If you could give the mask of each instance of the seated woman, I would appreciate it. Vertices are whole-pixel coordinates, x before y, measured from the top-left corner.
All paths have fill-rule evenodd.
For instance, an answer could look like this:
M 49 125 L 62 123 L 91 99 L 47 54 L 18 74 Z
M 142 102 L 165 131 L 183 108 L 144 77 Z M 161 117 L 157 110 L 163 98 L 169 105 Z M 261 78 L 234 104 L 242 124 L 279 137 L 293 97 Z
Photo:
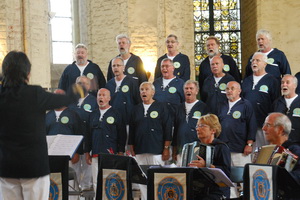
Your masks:
M 230 172 L 231 162 L 230 151 L 227 145 L 217 138 L 221 132 L 221 126 L 219 120 L 217 116 L 213 114 L 208 114 L 203 116 L 199 119 L 196 127 L 197 135 L 202 144 L 207 144 L 215 146 L 214 151 L 213 164 L 209 167 L 214 168 L 218 168 L 222 170 L 230 178 Z M 223 188 L 216 187 L 212 188 L 209 188 L 209 194 L 201 199 L 220 199 L 224 196 L 229 199 L 230 193 L 230 188 L 228 187 Z M 197 154 L 198 160 L 193 160 L 190 164 L 189 162 L 189 166 L 201 168 L 202 167 L 206 167 L 206 161 Z

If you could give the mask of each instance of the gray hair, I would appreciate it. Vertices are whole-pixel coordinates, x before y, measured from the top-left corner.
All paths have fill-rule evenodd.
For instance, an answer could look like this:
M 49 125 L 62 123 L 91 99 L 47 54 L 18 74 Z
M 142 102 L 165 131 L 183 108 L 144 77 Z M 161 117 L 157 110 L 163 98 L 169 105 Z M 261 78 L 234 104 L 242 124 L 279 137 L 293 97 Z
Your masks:
M 271 33 L 267 30 L 261 29 L 262 30 L 258 30 L 256 34 L 256 39 L 260 36 L 258 35 L 262 35 L 266 37 L 266 39 L 267 37 L 270 42 L 272 41 L 272 37 Z
M 150 85 L 152 90 L 155 91 L 155 87 L 151 82 L 145 81 L 146 82 L 142 82 L 140 85 L 139 89 L 143 86 L 148 84 L 149 85 Z
M 293 75 L 289 74 L 285 74 L 283 77 L 291 76 L 294 84 L 296 85 L 294 86 L 298 86 L 298 81 L 297 77 L 296 77 Z
M 80 43 L 76 45 L 75 50 L 79 48 L 85 48 L 83 49 L 88 50 L 86 45 L 81 43 Z
M 269 116 L 273 114 L 277 114 L 276 115 L 274 122 L 274 126 L 281 126 L 283 127 L 283 131 L 286 136 L 288 136 L 290 134 L 292 126 L 290 119 L 285 115 L 281 113 L 277 112 L 272 112 L 274 113 L 269 114 Z
M 120 56 L 116 56 L 118 57 L 113 58 L 111 63 L 112 63 L 117 59 L 121 60 L 121 61 L 124 66 L 124 59 Z
M 131 41 L 129 37 L 125 34 L 120 34 L 116 36 L 116 41 L 118 44 L 118 40 L 124 38 L 126 38 L 128 42 L 128 44 L 131 44 Z
M 174 34 L 169 34 L 167 37 L 167 38 L 174 37 L 177 42 L 178 42 L 178 37 Z
M 187 84 L 194 84 L 196 87 L 198 91 L 199 89 L 199 82 L 194 80 L 188 80 L 184 83 L 183 90 Z
M 261 55 L 262 57 L 262 61 L 265 61 L 263 62 L 268 63 L 268 58 L 266 54 L 261 52 L 255 52 L 252 57 L 251 62 L 253 58 L 257 55 Z
M 169 58 L 165 58 L 161 61 L 161 65 L 159 66 L 161 66 L 163 62 L 168 61 L 170 61 L 171 65 L 174 66 L 173 60 Z

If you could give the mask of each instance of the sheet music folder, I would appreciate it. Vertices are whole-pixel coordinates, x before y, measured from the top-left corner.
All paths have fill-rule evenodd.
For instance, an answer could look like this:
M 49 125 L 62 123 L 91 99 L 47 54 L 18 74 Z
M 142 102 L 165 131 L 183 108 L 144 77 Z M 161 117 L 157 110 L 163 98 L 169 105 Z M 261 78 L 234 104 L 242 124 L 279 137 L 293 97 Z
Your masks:
M 73 156 L 80 144 L 83 139 L 83 136 L 81 135 L 63 135 L 60 134 L 56 135 L 49 135 L 47 136 L 48 154 L 50 156 L 69 156 L 71 159 Z
M 117 155 L 111 154 L 99 154 L 99 164 L 101 168 L 108 169 L 124 169 L 129 168 L 129 172 L 131 177 L 131 183 L 147 184 L 147 176 L 143 169 L 138 164 L 135 158 L 134 157 Z

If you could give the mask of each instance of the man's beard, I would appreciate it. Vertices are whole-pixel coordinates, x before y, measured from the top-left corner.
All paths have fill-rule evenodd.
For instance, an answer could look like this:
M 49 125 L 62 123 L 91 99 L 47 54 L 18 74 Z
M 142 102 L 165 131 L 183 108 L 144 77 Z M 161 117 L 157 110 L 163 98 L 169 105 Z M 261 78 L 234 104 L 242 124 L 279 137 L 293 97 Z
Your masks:
M 84 59 L 80 58 L 76 60 L 76 63 L 80 65 L 82 65 L 86 63 L 86 61 Z
M 211 58 L 217 55 L 218 52 L 212 51 L 214 52 L 209 52 L 207 53 L 210 58 Z

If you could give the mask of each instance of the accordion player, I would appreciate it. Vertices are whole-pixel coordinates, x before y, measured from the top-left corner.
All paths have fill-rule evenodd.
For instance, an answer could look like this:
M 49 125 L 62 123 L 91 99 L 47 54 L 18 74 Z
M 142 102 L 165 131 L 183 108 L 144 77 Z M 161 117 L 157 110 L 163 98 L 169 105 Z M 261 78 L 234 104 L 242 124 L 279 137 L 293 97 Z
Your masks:
M 198 155 L 203 158 L 206 162 L 206 167 L 210 167 L 211 164 L 213 164 L 214 146 L 210 145 L 203 144 L 197 141 L 194 142 L 185 144 L 182 151 L 182 161 L 181 166 L 186 167 L 192 160 L 196 160 L 198 159 L 196 155 Z

